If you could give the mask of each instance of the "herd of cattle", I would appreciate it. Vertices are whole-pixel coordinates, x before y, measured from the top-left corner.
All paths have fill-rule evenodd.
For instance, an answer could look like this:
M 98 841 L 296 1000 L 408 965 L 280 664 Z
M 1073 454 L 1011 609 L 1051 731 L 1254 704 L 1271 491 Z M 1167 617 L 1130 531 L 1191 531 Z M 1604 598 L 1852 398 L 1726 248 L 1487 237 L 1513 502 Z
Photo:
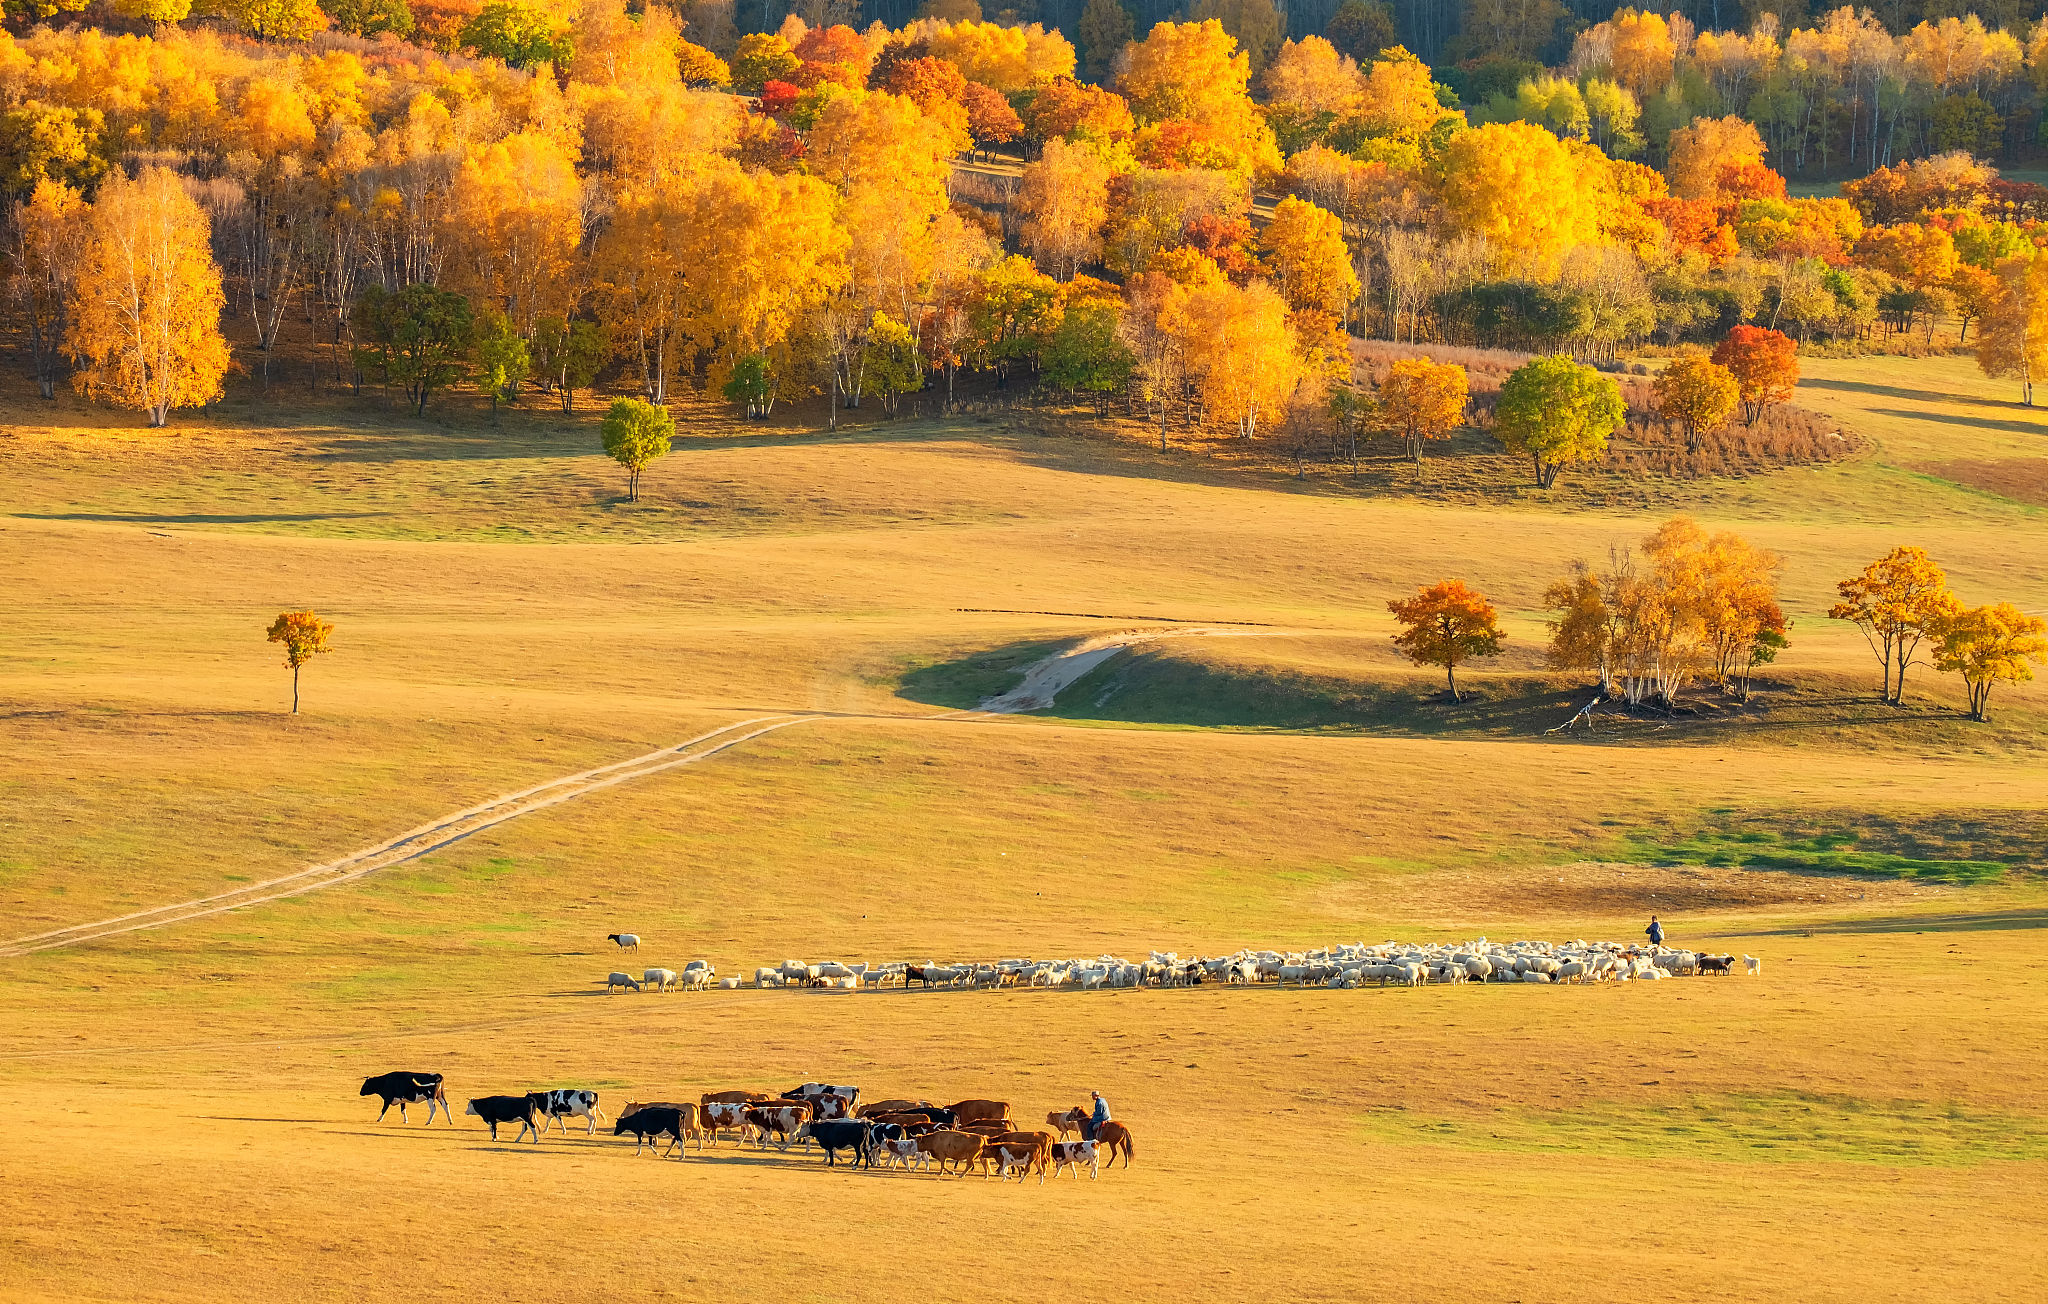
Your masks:
M 1022 1129 L 1011 1120 L 1009 1102 L 972 1098 L 941 1107 L 924 1100 L 894 1099 L 859 1106 L 859 1087 L 809 1082 L 775 1097 L 761 1092 L 733 1090 L 704 1093 L 698 1102 L 629 1102 L 613 1126 L 613 1136 L 634 1135 L 636 1155 L 668 1138 L 666 1154 L 687 1157 L 689 1144 L 717 1146 L 724 1136 L 761 1149 L 817 1146 L 832 1167 L 844 1156 L 852 1166 L 914 1169 L 963 1175 L 978 1164 L 985 1177 L 995 1171 L 1006 1181 L 1014 1170 L 1022 1180 L 1035 1170 L 1040 1178 L 1087 1166 L 1095 1179 L 1103 1162 L 1121 1155 L 1127 1168 L 1135 1152 L 1129 1127 L 1113 1120 L 1096 1126 L 1092 1139 L 1066 1141 L 1068 1133 L 1086 1134 L 1090 1112 L 1081 1106 L 1046 1114 L 1046 1124 L 1058 1132 Z M 521 1124 L 515 1143 L 531 1134 L 536 1145 L 552 1123 L 566 1131 L 568 1118 L 584 1117 L 590 1136 L 604 1117 L 594 1090 L 562 1089 L 470 1099 L 465 1114 L 483 1119 L 496 1141 L 499 1125 Z M 399 1071 L 366 1078 L 358 1095 L 381 1097 L 380 1122 L 395 1103 L 408 1123 L 408 1105 L 427 1103 L 429 1125 L 438 1112 L 452 1125 L 442 1074 Z
M 1144 963 L 1113 956 L 1043 961 L 1021 958 L 971 963 L 807 963 L 797 959 L 754 970 L 754 987 L 820 987 L 849 990 L 893 987 L 994 989 L 1020 987 L 1091 990 L 1113 988 L 1275 984 L 1337 988 L 1472 982 L 1548 983 L 1653 980 L 1701 974 L 1733 974 L 1737 958 L 1676 948 L 1578 940 L 1557 944 L 1542 941 L 1492 942 L 1482 938 L 1460 944 L 1352 944 L 1301 952 L 1242 950 L 1229 956 L 1184 958 L 1172 952 L 1152 952 Z M 611 973 L 606 989 L 735 989 L 744 985 L 738 976 L 719 978 L 713 965 L 694 960 L 681 972 L 650 968 L 638 982 L 626 973 Z M 1740 956 L 1746 974 L 1760 976 L 1761 960 Z

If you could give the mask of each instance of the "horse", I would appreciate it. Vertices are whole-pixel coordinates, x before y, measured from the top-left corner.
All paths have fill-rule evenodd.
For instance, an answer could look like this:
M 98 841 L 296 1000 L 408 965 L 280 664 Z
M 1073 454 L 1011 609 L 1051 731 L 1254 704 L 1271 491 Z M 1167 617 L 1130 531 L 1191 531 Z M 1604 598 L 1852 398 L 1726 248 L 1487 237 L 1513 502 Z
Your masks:
M 1133 1153 L 1132 1134 L 1128 1127 L 1112 1118 L 1094 1129 L 1094 1135 L 1090 1137 L 1087 1122 L 1092 1116 L 1092 1112 L 1077 1106 L 1066 1112 L 1065 1116 L 1085 1138 L 1098 1142 L 1105 1155 L 1105 1167 L 1119 1150 L 1123 1155 L 1126 1168 L 1130 1166 Z M 1062 1127 L 1061 1135 L 1065 1136 L 1065 1125 L 1059 1122 L 1059 1115 L 1048 1114 L 1048 1122 Z

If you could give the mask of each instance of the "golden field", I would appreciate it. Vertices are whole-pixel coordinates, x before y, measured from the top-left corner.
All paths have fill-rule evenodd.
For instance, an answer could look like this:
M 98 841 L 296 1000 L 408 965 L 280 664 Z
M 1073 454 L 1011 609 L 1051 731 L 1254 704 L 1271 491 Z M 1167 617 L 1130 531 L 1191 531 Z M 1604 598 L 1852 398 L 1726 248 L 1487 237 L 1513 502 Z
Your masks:
M 1880 711 L 1860 636 L 1822 618 L 1834 581 L 1899 542 L 1928 546 L 1965 599 L 2048 608 L 2042 419 L 1948 360 L 1812 362 L 1801 399 L 1872 438 L 1875 452 L 1819 471 L 1645 487 L 1643 510 L 1594 512 L 1523 493 L 1457 504 L 1155 453 L 1037 418 L 896 423 L 832 437 L 701 420 L 628 506 L 618 470 L 593 453 L 595 413 L 405 421 L 370 403 L 248 403 L 147 436 L 69 400 L 0 411 L 0 941 L 213 892 L 348 852 L 486 797 L 776 711 L 817 717 L 701 763 L 533 814 L 356 883 L 228 915 L 0 962 L 0 1094 L 17 1120 L 0 1145 L 0 1299 L 1353 1299 L 1406 1289 L 1493 1299 L 2027 1298 L 2042 1289 L 2048 1138 L 2041 839 L 2048 834 L 2048 690 L 2000 688 L 1988 727 L 1958 718 L 1956 685 L 1917 670 L 1908 711 Z M 493 1145 L 476 1122 L 374 1125 L 359 1080 L 393 1067 L 446 1071 L 451 1098 L 574 1084 L 621 1102 L 823 1079 L 888 1094 L 1005 1097 L 1026 1120 L 1103 1090 L 1137 1135 L 1137 1165 L 1058 1187 L 840 1171 L 772 1152 L 639 1160 L 608 1135 Z M 729 975 L 780 961 L 1180 952 L 1407 937 L 1633 937 L 1655 910 L 1684 942 L 1764 957 L 1763 977 L 1576 989 L 603 995 L 604 973 L 706 957 Z M 1793 640 L 1757 710 L 1569 740 L 1542 737 L 1584 688 L 1543 668 L 1541 589 L 1567 562 L 1637 538 L 1678 509 L 1782 551 Z M 1856 831 L 1869 847 L 2015 865 L 1990 885 L 1645 863 L 1644 847 L 1727 825 Z M 1439 681 L 1390 657 L 1384 601 L 1453 574 L 1501 602 L 1511 640 L 1468 710 L 1429 702 Z M 950 714 L 1053 645 L 1170 620 L 1243 626 L 1252 636 L 1178 638 L 1117 659 L 1044 718 Z M 262 626 L 301 605 L 337 621 L 337 651 L 308 668 L 300 718 Z M 623 958 L 602 939 L 623 929 L 648 940 Z

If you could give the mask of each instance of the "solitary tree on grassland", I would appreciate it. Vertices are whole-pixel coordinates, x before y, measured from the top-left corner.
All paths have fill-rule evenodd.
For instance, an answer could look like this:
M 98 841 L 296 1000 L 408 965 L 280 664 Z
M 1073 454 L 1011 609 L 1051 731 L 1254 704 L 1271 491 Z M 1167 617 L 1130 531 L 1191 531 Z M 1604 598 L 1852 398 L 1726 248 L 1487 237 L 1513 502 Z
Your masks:
M 1800 377 L 1795 343 L 1781 332 L 1739 324 L 1713 351 L 1712 361 L 1729 369 L 1737 382 L 1745 424 L 1753 426 L 1768 405 L 1788 400 Z
M 1652 386 L 1661 414 L 1666 421 L 1676 421 L 1684 432 L 1688 452 L 1698 452 L 1699 435 L 1721 428 L 1739 404 L 1739 387 L 1733 373 L 1726 367 L 1708 358 L 1695 355 L 1676 358 L 1666 366 Z
M 2027 662 L 2043 663 L 2048 657 L 2048 622 L 2021 611 L 2008 602 L 1961 611 L 1943 621 L 1935 661 L 1936 669 L 1960 674 L 1966 682 L 1972 720 L 1987 721 L 1988 698 L 1993 684 L 2000 680 L 2017 683 L 2033 679 L 2033 673 Z
M 1387 424 L 1403 433 L 1412 461 L 1419 470 L 1423 440 L 1447 438 L 1452 429 L 1462 422 L 1469 392 L 1465 368 L 1455 363 L 1436 364 L 1426 356 L 1393 362 L 1390 375 L 1379 391 Z
M 1837 583 L 1841 601 L 1829 609 L 1830 618 L 1848 620 L 1859 627 L 1884 668 L 1883 701 L 1896 705 L 1902 703 L 1905 672 L 1924 637 L 1938 637 L 1947 620 L 1959 613 L 1961 607 L 1947 586 L 1946 575 L 1921 547 L 1899 546 L 1864 569 L 1860 574 Z
M 1534 359 L 1513 371 L 1503 383 L 1496 412 L 1496 435 L 1507 450 L 1532 457 L 1538 488 L 1550 488 L 1563 464 L 1588 461 L 1605 453 L 1608 437 L 1623 425 L 1627 411 L 1616 382 L 1564 355 Z
M 474 335 L 474 318 L 469 302 L 463 295 L 415 282 L 393 295 L 373 284 L 359 297 L 350 320 L 360 344 L 355 350 L 358 368 L 380 365 L 387 381 L 398 380 L 421 416 L 432 391 L 455 384 L 465 373 Z
M 170 409 L 206 403 L 219 397 L 230 354 L 217 325 L 224 302 L 220 271 L 210 253 L 209 219 L 170 169 L 150 166 L 131 182 L 116 173 L 84 216 L 68 329 L 68 348 L 80 364 L 73 381 L 87 395 L 145 411 L 152 428 L 166 425 Z
M 332 623 L 320 620 L 312 610 L 280 613 L 267 632 L 267 641 L 283 644 L 286 654 L 286 665 L 293 671 L 293 714 L 299 713 L 299 670 L 314 657 L 331 651 L 328 641 L 335 627 Z
M 1438 665 L 1446 668 L 1449 690 L 1454 702 L 1462 701 L 1455 679 L 1455 666 L 1464 660 L 1497 656 L 1504 636 L 1497 626 L 1497 611 L 1482 594 L 1467 587 L 1462 580 L 1449 579 L 1422 590 L 1406 601 L 1388 601 L 1388 609 L 1404 628 L 1392 640 L 1417 665 Z
M 629 501 L 638 501 L 638 486 L 641 472 L 650 462 L 669 453 L 674 430 L 673 419 L 666 409 L 637 399 L 621 398 L 613 401 L 601 428 L 605 452 L 629 470 Z

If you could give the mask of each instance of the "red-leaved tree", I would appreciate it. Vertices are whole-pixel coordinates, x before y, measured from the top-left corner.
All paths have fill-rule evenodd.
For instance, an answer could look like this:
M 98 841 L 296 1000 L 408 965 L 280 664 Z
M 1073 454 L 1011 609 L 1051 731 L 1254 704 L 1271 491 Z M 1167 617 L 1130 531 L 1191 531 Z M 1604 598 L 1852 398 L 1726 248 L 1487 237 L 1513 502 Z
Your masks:
M 1800 378 L 1795 342 L 1781 332 L 1738 324 L 1714 350 L 1711 361 L 1727 368 L 1736 378 L 1745 424 L 1753 426 L 1769 404 L 1787 401 Z

